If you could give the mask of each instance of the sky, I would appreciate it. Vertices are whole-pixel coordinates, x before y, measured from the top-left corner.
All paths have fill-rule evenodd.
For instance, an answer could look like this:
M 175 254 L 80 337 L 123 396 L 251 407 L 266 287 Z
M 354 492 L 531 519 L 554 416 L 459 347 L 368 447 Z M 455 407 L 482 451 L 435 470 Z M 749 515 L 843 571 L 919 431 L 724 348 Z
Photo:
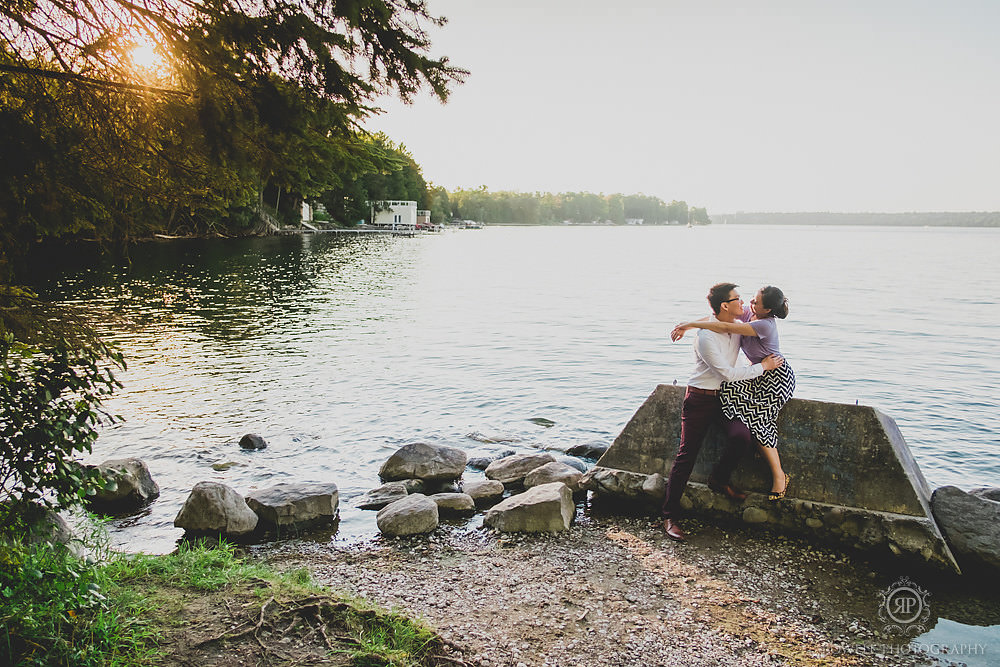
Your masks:
M 625 0 L 598 2 L 591 0 L 428 0 L 430 13 L 449 18 L 444 28 L 431 28 L 432 53 L 472 72 L 444 106 L 424 93 L 408 106 L 394 99 L 382 100 L 383 113 L 367 121 L 367 129 L 384 132 L 410 149 L 428 181 L 448 189 L 488 187 L 491 191 L 640 193 L 708 208 L 710 214 L 750 211 L 998 211 L 1000 201 L 1000 0 L 836 0 L 757 0 Z

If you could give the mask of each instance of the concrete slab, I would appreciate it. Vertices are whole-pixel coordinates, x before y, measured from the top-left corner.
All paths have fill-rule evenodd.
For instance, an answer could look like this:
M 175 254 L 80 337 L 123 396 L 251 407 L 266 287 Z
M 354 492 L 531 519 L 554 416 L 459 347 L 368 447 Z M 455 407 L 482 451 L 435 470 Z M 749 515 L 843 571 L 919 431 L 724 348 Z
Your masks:
M 770 474 L 761 456 L 746 457 L 732 477 L 736 485 L 752 493 L 745 503 L 736 504 L 704 488 L 710 470 L 721 454 L 722 433 L 714 428 L 707 437 L 691 479 L 685 501 L 693 513 L 730 515 L 750 523 L 766 523 L 789 531 L 813 535 L 863 549 L 916 558 L 937 567 L 956 571 L 960 570 L 931 513 L 929 488 L 893 418 L 872 407 L 793 399 L 781 411 L 778 423 L 779 446 L 783 467 L 793 477 L 785 501 L 768 503 L 765 496 L 770 487 Z M 649 396 L 585 480 L 588 488 L 599 494 L 627 498 L 653 505 L 664 481 L 669 471 L 679 443 L 681 406 L 686 387 L 661 385 Z

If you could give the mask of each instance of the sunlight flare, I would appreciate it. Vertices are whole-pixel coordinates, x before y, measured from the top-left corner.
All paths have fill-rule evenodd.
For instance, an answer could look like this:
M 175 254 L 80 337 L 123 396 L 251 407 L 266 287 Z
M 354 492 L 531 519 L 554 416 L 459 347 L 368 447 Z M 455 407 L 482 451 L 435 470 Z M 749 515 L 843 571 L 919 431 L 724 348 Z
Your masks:
M 164 65 L 164 60 L 153 45 L 147 42 L 143 42 L 136 45 L 131 51 L 131 59 L 133 64 L 138 68 L 143 70 L 152 71 L 161 69 Z

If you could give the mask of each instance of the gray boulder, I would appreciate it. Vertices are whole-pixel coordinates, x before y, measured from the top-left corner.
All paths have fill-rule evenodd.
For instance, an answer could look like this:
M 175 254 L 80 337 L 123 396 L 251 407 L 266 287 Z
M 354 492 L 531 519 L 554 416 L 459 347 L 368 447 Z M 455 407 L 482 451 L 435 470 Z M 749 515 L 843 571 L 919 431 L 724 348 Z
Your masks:
M 492 508 L 485 515 L 484 524 L 502 532 L 554 532 L 568 529 L 575 514 L 575 507 L 570 489 L 560 481 L 534 487 L 522 493 L 508 498 Z
M 559 462 L 551 462 L 534 469 L 526 475 L 523 483 L 525 488 L 529 488 L 554 482 L 561 482 L 567 485 L 572 492 L 579 491 L 583 473 L 576 469 Z
M 655 473 L 648 476 L 641 486 L 641 490 L 647 497 L 657 501 L 661 501 L 665 498 L 666 484 L 667 480 L 661 473 Z
M 485 471 L 486 478 L 502 482 L 507 487 L 520 486 L 528 473 L 541 466 L 555 461 L 554 457 L 547 453 L 535 453 L 515 455 L 495 461 L 488 466 Z
M 506 450 L 498 454 L 491 456 L 482 456 L 470 458 L 467 463 L 468 466 L 476 470 L 485 470 L 493 461 L 513 455 L 517 452 L 513 450 Z
M 440 493 L 429 496 L 438 506 L 439 516 L 444 517 L 453 517 L 470 516 L 475 513 L 476 507 L 474 499 L 470 496 L 464 493 Z
M 659 472 L 649 475 L 621 470 L 599 467 L 593 467 L 585 474 L 581 482 L 582 488 L 604 495 L 615 497 L 635 498 L 647 502 L 662 502 L 665 488 L 665 480 Z
M 267 448 L 267 443 L 260 435 L 254 434 L 245 434 L 239 442 L 239 446 L 243 449 L 250 450 L 261 450 Z
M 1000 501 L 1000 488 L 996 487 L 978 487 L 969 491 L 970 495 L 989 500 L 996 501 Z
M 472 457 L 467 462 L 467 466 L 475 470 L 483 471 L 489 464 L 493 462 L 494 458 L 490 457 Z
M 242 496 L 230 487 L 216 482 L 205 481 L 197 483 L 174 520 L 174 525 L 193 534 L 219 534 L 236 537 L 252 533 L 258 522 L 258 516 L 250 508 Z
M 112 512 L 136 509 L 147 504 L 159 496 L 161 490 L 151 476 L 148 468 L 144 462 L 137 458 L 124 458 L 105 461 L 96 467 L 105 482 L 104 488 L 97 491 L 94 496 L 87 498 L 87 504 L 95 508 Z
M 423 494 L 412 494 L 388 505 L 378 512 L 376 519 L 377 526 L 381 533 L 391 536 L 401 536 L 428 533 L 437 528 L 439 521 L 438 503 Z
M 464 484 L 463 491 L 473 499 L 477 507 L 482 507 L 492 505 L 498 502 L 502 499 L 505 489 L 503 483 L 495 480 L 481 480 L 470 482 Z
M 556 461 L 576 469 L 583 473 L 587 472 L 589 468 L 586 462 L 574 456 L 556 456 Z
M 26 502 L 6 500 L 0 502 L 0 512 L 10 524 L 18 521 L 27 529 L 18 535 L 19 539 L 23 539 L 29 544 L 38 544 L 46 542 L 54 546 L 61 545 L 67 548 L 75 557 L 81 557 L 84 551 L 82 542 L 65 519 L 55 511 L 33 502 Z M 0 544 L 6 543 L 6 537 L 0 537 Z
M 425 490 L 422 492 L 426 495 L 431 495 L 439 493 L 463 493 L 461 480 L 453 480 L 448 482 L 438 483 L 429 483 L 425 485 Z
M 424 481 L 419 479 L 407 479 L 399 481 L 403 485 L 408 493 L 425 493 L 426 485 Z
M 401 499 L 409 495 L 409 490 L 404 482 L 389 482 L 375 489 L 370 490 L 364 494 L 356 498 L 353 503 L 355 507 L 365 510 L 379 510 L 391 503 Z
M 975 566 L 984 566 L 991 569 L 1000 569 L 1000 502 L 979 496 L 971 495 L 954 486 L 945 486 L 935 490 L 931 499 L 932 512 L 949 545 L 960 561 Z
M 332 483 L 282 483 L 266 489 L 253 491 L 246 498 L 246 503 L 257 515 L 262 525 L 271 528 L 302 526 L 333 521 L 339 517 L 339 493 L 336 484 Z
M 593 441 L 574 446 L 568 449 L 566 453 L 571 456 L 595 460 L 599 459 L 606 452 L 610 445 L 607 443 L 599 441 Z
M 411 443 L 399 449 L 380 467 L 379 476 L 385 481 L 394 481 L 414 478 L 433 482 L 457 479 L 463 474 L 468 457 L 464 451 L 449 447 L 424 443 Z

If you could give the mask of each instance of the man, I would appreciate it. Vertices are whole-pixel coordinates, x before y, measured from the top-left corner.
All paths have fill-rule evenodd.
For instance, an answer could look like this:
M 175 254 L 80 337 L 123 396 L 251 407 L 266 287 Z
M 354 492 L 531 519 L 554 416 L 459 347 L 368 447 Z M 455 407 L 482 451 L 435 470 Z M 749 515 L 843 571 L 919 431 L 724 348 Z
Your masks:
M 741 337 L 736 334 L 721 334 L 699 328 L 694 345 L 696 362 L 694 375 L 689 379 L 682 407 L 682 423 L 680 444 L 667 481 L 665 498 L 662 510 L 667 537 L 677 541 L 683 541 L 687 538 L 677 521 L 680 513 L 680 501 L 710 424 L 722 422 L 722 410 L 718 394 L 722 382 L 753 378 L 782 365 L 783 359 L 775 354 L 764 358 L 761 363 L 748 366 L 737 366 Z M 710 475 L 708 485 L 711 489 L 736 500 L 743 500 L 747 496 L 731 485 L 730 477 L 741 457 L 751 444 L 750 439 L 735 430 L 728 434 L 726 449 Z M 733 283 L 719 283 L 711 288 L 707 298 L 717 320 L 731 323 L 742 315 L 743 301 Z M 674 331 L 672 339 L 679 338 Z

